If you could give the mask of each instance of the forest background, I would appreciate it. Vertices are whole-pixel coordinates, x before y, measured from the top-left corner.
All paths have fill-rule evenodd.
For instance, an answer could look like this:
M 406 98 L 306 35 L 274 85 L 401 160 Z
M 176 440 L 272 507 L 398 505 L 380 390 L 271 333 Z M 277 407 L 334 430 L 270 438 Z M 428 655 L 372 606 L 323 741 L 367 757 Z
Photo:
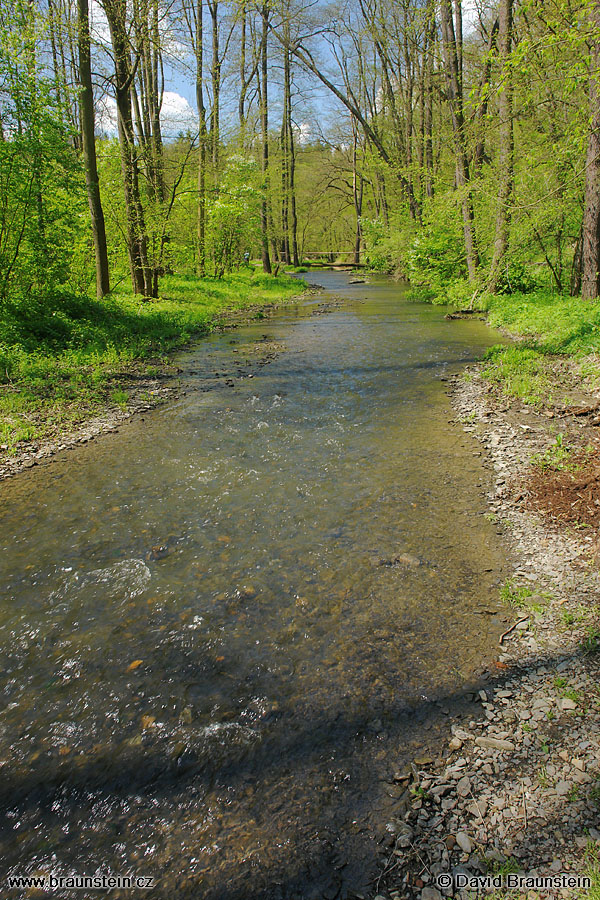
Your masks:
M 4 449 L 88 414 L 98 403 L 127 401 L 118 377 L 139 359 L 152 371 L 168 349 L 209 327 L 226 304 L 246 305 L 292 295 L 299 287 L 282 273 L 324 261 L 362 264 L 409 280 L 419 298 L 488 310 L 492 324 L 506 325 L 526 338 L 516 347 L 491 349 L 486 372 L 529 402 L 540 402 L 548 388 L 548 357 L 576 353 L 587 376 L 598 372 L 600 237 L 600 6 L 590 0 L 502 0 L 463 7 L 462 0 L 348 0 L 344 3 L 230 0 L 28 0 L 0 0 L 0 415 Z

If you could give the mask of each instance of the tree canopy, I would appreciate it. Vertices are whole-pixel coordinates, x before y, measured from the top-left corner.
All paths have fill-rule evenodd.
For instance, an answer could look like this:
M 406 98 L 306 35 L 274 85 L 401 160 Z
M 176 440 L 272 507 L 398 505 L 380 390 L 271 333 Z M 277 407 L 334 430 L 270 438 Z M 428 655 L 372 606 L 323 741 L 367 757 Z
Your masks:
M 107 293 L 109 285 L 129 276 L 135 292 L 157 297 L 164 272 L 222 275 L 240 266 L 247 255 L 261 255 L 265 272 L 278 265 L 297 265 L 310 258 L 364 262 L 466 298 L 481 290 L 508 292 L 539 286 L 594 299 L 600 288 L 600 113 L 598 81 L 600 11 L 592 0 L 507 0 L 463 7 L 462 0 L 347 0 L 342 4 L 272 0 L 256 3 L 239 0 L 92 0 L 2 0 L 0 14 L 0 302 L 62 290 Z M 170 123 L 167 113 L 177 98 L 188 117 Z

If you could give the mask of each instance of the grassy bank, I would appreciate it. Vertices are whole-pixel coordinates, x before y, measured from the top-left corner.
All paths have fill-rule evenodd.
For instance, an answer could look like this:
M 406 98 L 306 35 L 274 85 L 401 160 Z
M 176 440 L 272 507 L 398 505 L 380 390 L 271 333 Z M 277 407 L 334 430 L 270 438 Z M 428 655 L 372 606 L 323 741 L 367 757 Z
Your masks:
M 500 383 L 506 393 L 519 397 L 526 402 L 537 404 L 569 405 L 573 398 L 573 391 L 578 386 L 572 381 L 580 379 L 579 387 L 595 388 L 600 380 L 600 303 L 583 301 L 577 297 L 567 297 L 549 293 L 533 293 L 485 297 L 484 304 L 490 325 L 507 330 L 516 340 L 512 346 L 494 346 L 487 352 L 483 374 L 490 380 Z M 570 357 L 575 366 L 562 367 L 560 362 Z
M 224 310 L 246 310 L 253 306 L 277 303 L 299 294 L 303 284 L 287 276 L 276 277 L 245 271 L 221 279 L 166 276 L 161 283 L 161 299 L 146 303 L 123 287 L 101 302 L 86 297 L 61 293 L 41 299 L 33 297 L 0 308 L 0 442 L 4 451 L 13 449 L 19 441 L 34 440 L 66 429 L 96 413 L 108 404 L 125 404 L 127 397 L 124 387 L 132 374 L 150 377 L 160 371 L 167 362 L 166 354 L 193 338 L 212 331 Z
M 514 340 L 512 344 L 492 346 L 486 354 L 483 373 L 488 380 L 498 383 L 507 394 L 519 397 L 527 403 L 537 404 L 569 405 L 578 387 L 592 389 L 600 385 L 600 302 L 586 302 L 577 297 L 560 296 L 547 290 L 506 295 L 483 295 L 477 299 L 477 306 L 485 311 L 490 325 L 506 331 Z M 447 301 L 442 292 L 435 295 L 418 292 L 415 297 L 441 303 Z

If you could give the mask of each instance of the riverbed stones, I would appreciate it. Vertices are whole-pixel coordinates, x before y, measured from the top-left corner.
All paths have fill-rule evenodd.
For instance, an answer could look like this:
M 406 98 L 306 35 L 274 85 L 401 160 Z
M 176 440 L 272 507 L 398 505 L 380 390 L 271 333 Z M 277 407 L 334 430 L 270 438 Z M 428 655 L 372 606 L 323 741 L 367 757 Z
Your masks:
M 471 782 L 468 776 L 462 776 L 459 780 L 456 786 L 456 792 L 458 796 L 463 798 L 469 796 L 471 789 Z
M 577 703 L 569 698 L 562 698 L 560 701 L 560 708 L 563 710 L 575 710 L 577 707 Z
M 456 842 L 461 849 L 466 853 L 470 853 L 472 848 L 471 840 L 465 832 L 460 831 L 455 835 Z
M 438 889 L 430 886 L 426 886 L 421 892 L 420 896 L 422 900 L 442 900 L 442 895 Z

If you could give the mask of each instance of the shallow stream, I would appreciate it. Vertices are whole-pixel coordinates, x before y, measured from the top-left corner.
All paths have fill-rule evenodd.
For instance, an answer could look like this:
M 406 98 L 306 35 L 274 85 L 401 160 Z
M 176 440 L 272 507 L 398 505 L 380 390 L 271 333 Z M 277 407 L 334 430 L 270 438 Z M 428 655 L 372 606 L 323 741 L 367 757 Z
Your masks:
M 179 356 L 183 391 L 179 399 L 112 433 L 2 484 L 0 491 L 0 654 L 4 676 L 0 714 L 0 852 L 3 872 L 137 873 L 157 879 L 151 899 L 343 898 L 372 892 L 386 826 L 401 809 L 403 789 L 392 776 L 448 728 L 447 713 L 469 708 L 463 689 L 501 632 L 498 584 L 502 577 L 502 549 L 494 526 L 484 518 L 488 473 L 471 438 L 453 424 L 444 378 L 479 356 L 494 337 L 481 322 L 445 320 L 442 309 L 406 302 L 402 287 L 380 277 L 355 285 L 345 273 L 325 272 L 310 277 L 331 292 L 236 329 L 215 334 Z

